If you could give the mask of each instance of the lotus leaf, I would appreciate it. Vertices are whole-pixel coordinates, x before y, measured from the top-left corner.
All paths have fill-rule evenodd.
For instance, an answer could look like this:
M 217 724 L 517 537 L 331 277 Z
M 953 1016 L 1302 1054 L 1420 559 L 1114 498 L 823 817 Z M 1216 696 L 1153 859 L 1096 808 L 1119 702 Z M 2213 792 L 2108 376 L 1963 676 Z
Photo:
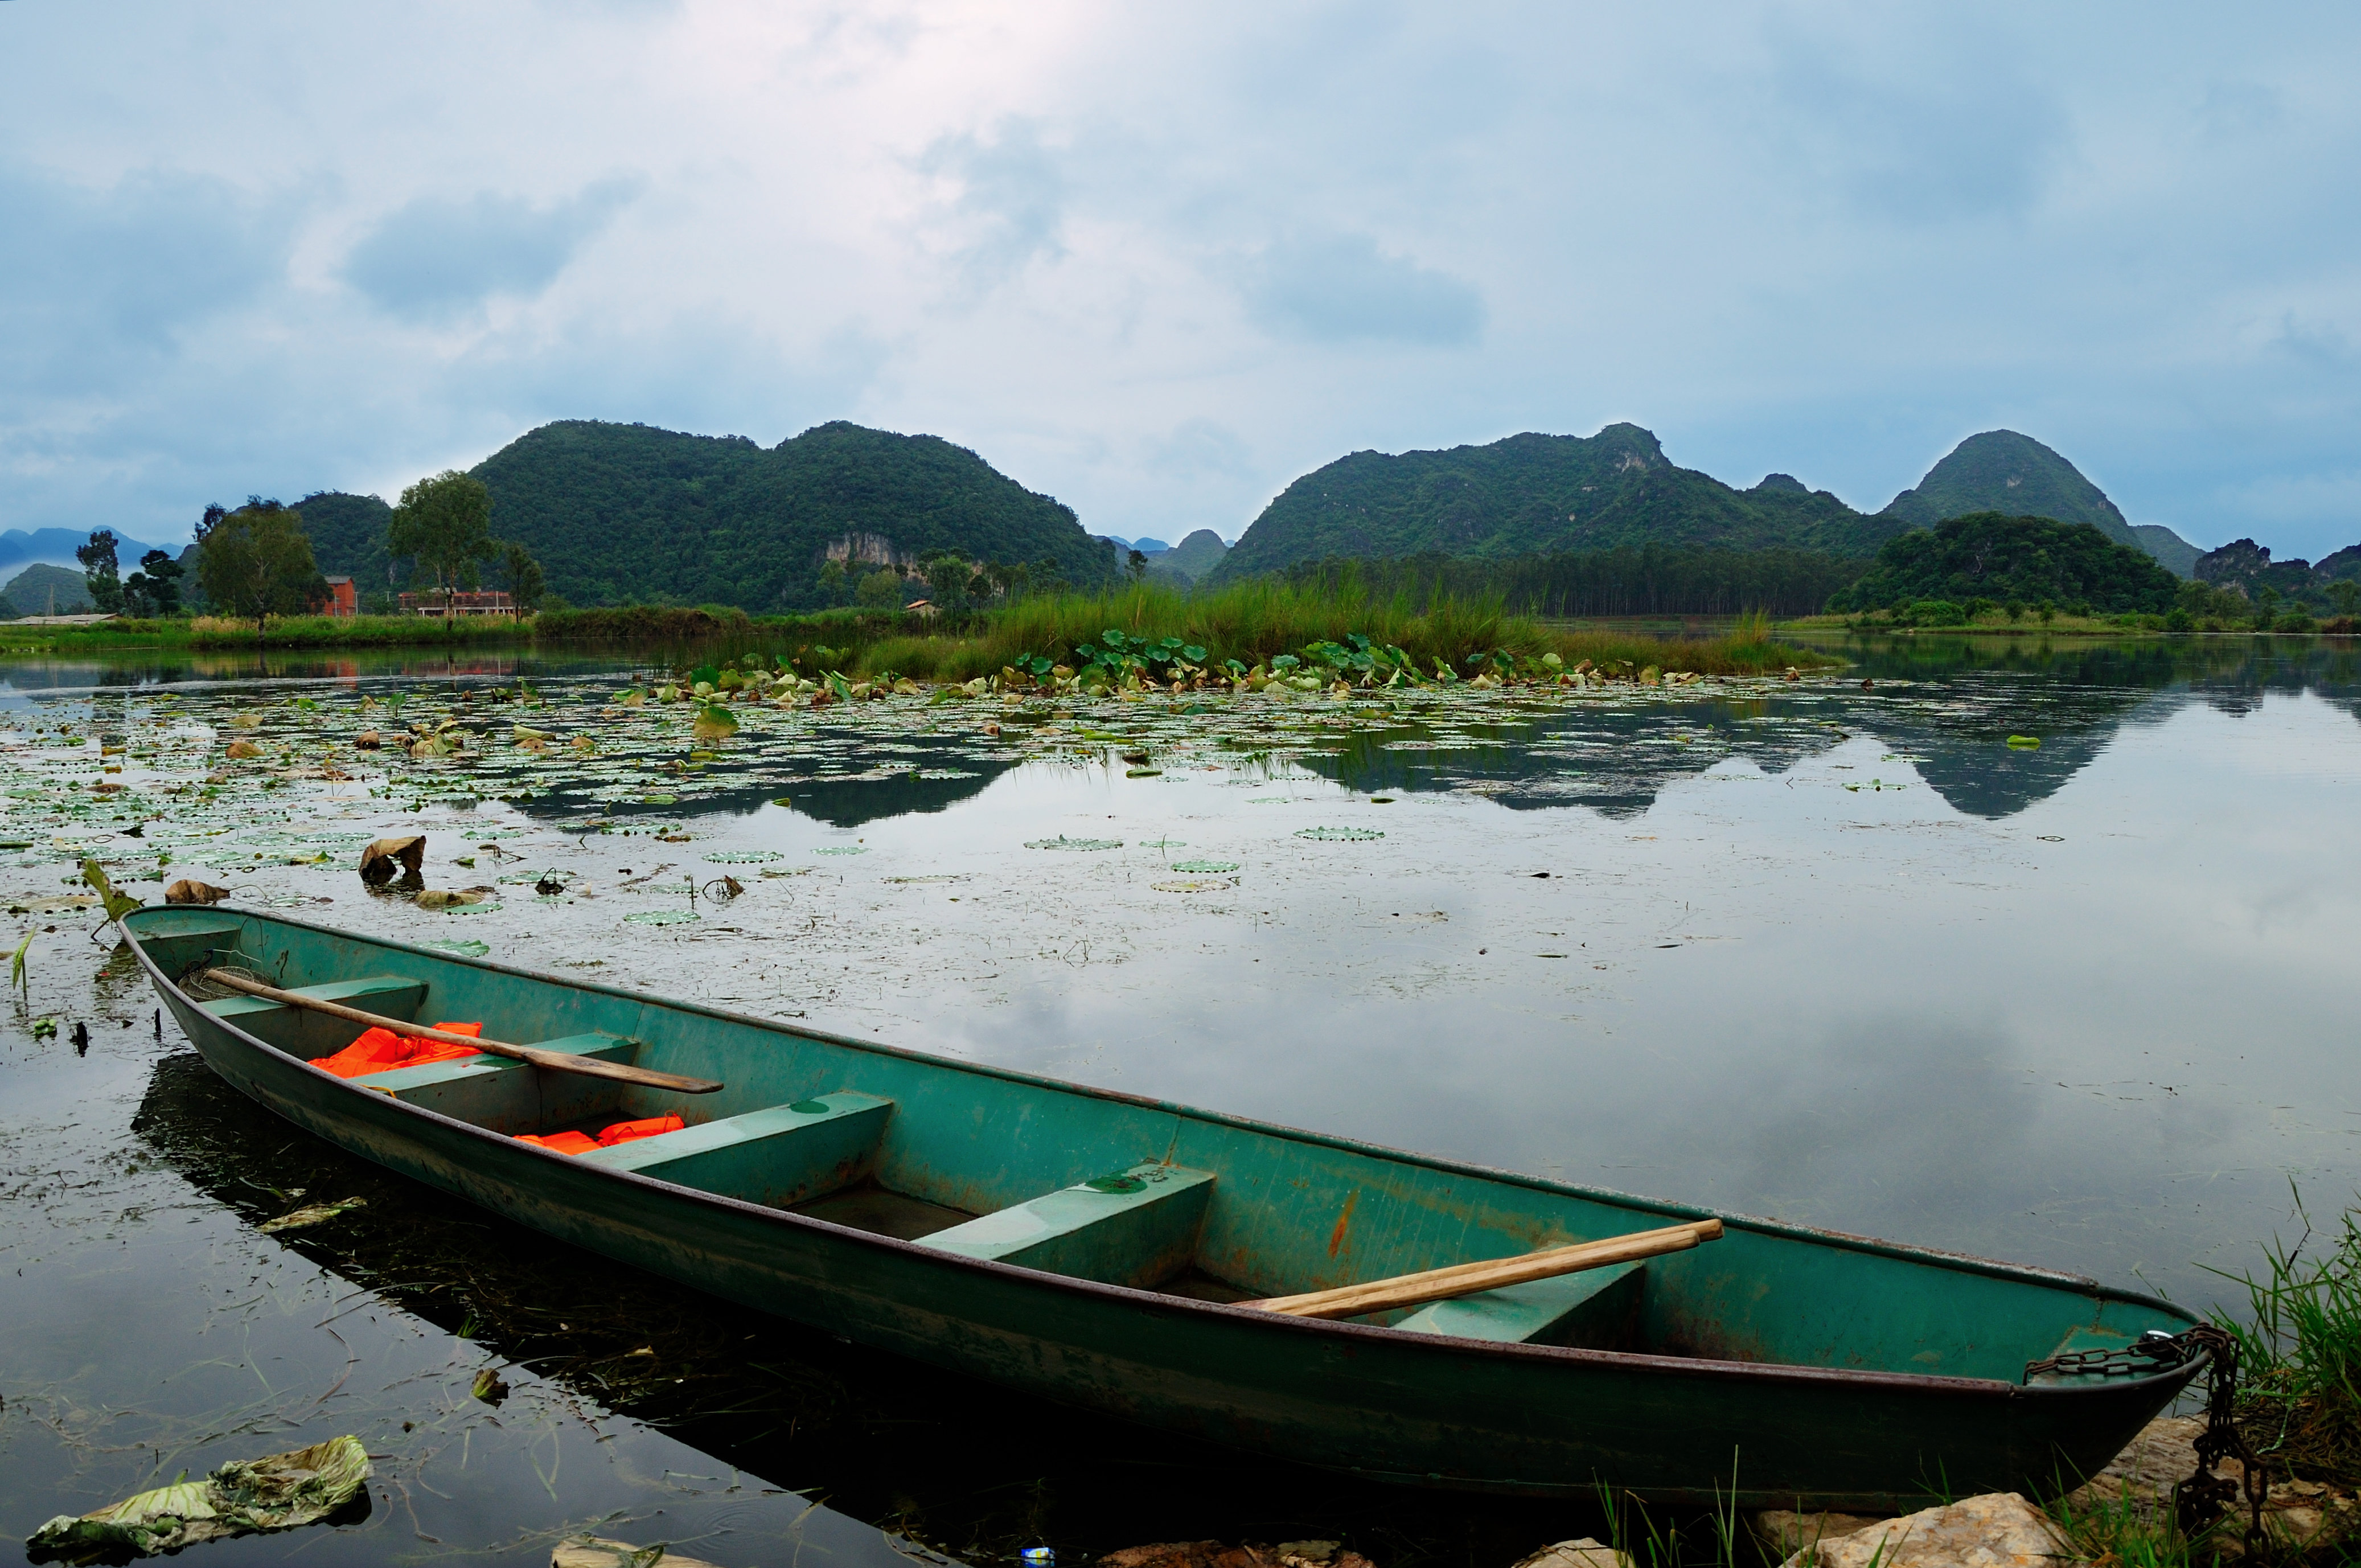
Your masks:
M 327 1518 L 363 1492 L 371 1471 L 367 1453 L 357 1438 L 347 1435 L 294 1451 L 225 1464 L 202 1482 L 178 1481 L 78 1518 L 60 1515 L 40 1527 L 26 1543 L 40 1552 L 78 1557 L 123 1551 L 143 1555 L 170 1552 L 202 1541 L 307 1525 Z

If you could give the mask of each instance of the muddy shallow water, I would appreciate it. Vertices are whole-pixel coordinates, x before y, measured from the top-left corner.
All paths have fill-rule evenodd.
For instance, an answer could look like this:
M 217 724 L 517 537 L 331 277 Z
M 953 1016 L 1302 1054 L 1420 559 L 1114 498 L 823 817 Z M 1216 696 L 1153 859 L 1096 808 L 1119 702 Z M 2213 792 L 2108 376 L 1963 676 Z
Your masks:
M 218 1463 L 353 1431 L 381 1458 L 366 1521 L 201 1549 L 215 1557 L 391 1562 L 486 1550 L 541 1562 L 556 1533 L 588 1527 L 728 1563 L 891 1556 L 874 1524 L 977 1559 L 1044 1539 L 1082 1555 L 1148 1539 L 1349 1536 L 1384 1561 L 1509 1562 L 1566 1520 L 1491 1502 L 1395 1497 L 1256 1466 L 918 1372 L 553 1246 L 345 1158 L 251 1110 L 211 1079 L 70 899 L 85 854 L 148 899 L 183 874 L 304 917 L 933 1050 L 1594 1185 L 2074 1270 L 2209 1305 L 2290 1220 L 2291 1185 L 2325 1211 L 2361 1187 L 2345 960 L 2360 935 L 2361 674 L 2347 649 L 2281 639 L 2068 650 L 1956 642 L 1859 649 L 1839 676 L 1663 691 L 1010 705 L 906 697 L 818 712 L 741 707 L 736 735 L 699 740 L 685 707 L 617 704 L 639 671 L 598 660 L 23 665 L 0 670 L 0 894 L 32 931 L 26 986 L 0 1026 L 0 1536 Z M 430 887 L 483 890 L 484 903 L 443 914 L 365 890 L 352 868 L 368 838 L 424 831 Z M 441 759 L 354 749 L 357 733 L 423 725 L 459 743 Z M 365 1209 L 275 1238 L 256 1226 L 303 1202 L 357 1196 Z M 512 1390 L 498 1406 L 469 1397 L 486 1366 Z

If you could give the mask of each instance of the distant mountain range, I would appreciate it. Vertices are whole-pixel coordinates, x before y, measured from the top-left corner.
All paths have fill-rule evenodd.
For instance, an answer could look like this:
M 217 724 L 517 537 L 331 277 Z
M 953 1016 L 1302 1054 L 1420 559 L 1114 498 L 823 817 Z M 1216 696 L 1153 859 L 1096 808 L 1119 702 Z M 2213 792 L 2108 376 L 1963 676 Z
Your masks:
M 1350 454 L 1290 483 L 1232 547 L 1203 528 L 1180 541 L 1088 534 L 1070 509 L 1006 477 L 972 452 L 939 439 L 829 422 L 767 448 L 741 437 L 703 437 L 642 426 L 568 420 L 535 428 L 471 470 L 492 491 L 494 535 L 522 543 L 542 562 L 551 589 L 575 603 L 723 603 L 759 612 L 814 608 L 849 590 L 823 567 L 834 557 L 852 575 L 951 551 L 978 561 L 1054 566 L 1078 587 L 1113 584 L 1134 548 L 1161 581 L 1216 584 L 1334 557 L 1439 557 L 1486 562 L 1647 546 L 1733 552 L 1786 551 L 1861 562 L 1909 531 L 1980 511 L 2088 523 L 2185 577 L 2197 571 L 2199 551 L 2166 527 L 2131 525 L 2111 500 L 2055 450 L 2013 431 L 1971 435 L 1878 512 L 1865 513 L 1782 472 L 1742 490 L 1669 461 L 1653 433 L 1621 422 L 1588 437 L 1529 433 L 1452 450 Z M 386 554 L 387 502 L 377 497 L 320 491 L 300 502 L 323 571 L 353 576 L 366 595 L 404 586 L 408 565 Z M 0 533 L 0 567 L 44 549 L 69 561 L 80 535 Z M 126 569 L 145 546 L 124 543 Z
M 60 528 L 47 528 L 34 531 L 10 530 L 0 533 L 0 576 L 28 565 L 39 563 L 66 566 L 79 574 L 80 569 L 74 552 L 88 542 L 88 532 Z M 117 554 L 121 572 L 126 576 L 136 567 L 141 556 L 157 546 L 133 540 L 117 532 Z M 184 546 L 169 546 L 176 556 Z
M 2134 529 L 2102 492 L 2054 450 L 2015 432 L 1994 431 L 1970 437 L 1881 511 L 1867 515 L 1784 474 L 1772 474 L 1746 491 L 1667 460 L 1655 435 L 1623 422 L 1588 438 L 1523 433 L 1485 445 L 1392 455 L 1354 453 L 1295 481 L 1266 508 L 1213 575 L 1222 580 L 1333 556 L 1403 556 L 1428 553 L 1481 559 L 1655 544 L 1741 550 L 1785 547 L 1863 558 L 1905 531 L 1984 510 L 2091 522 L 2115 542 L 2140 548 L 2182 576 L 2192 571 L 2198 551 L 2160 525 Z

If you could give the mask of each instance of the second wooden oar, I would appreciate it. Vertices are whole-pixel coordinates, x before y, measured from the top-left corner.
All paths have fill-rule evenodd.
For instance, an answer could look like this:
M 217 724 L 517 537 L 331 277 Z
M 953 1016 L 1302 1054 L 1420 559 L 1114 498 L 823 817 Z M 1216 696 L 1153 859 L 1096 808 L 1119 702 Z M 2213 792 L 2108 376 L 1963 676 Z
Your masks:
M 1469 1263 L 1300 1295 L 1239 1302 L 1243 1306 L 1291 1315 L 1325 1319 L 1347 1318 L 1450 1299 L 1483 1291 L 1691 1248 L 1722 1234 L 1722 1222 L 1718 1218 L 1542 1251 L 1513 1257 Z
M 251 995 L 384 1029 L 397 1035 L 471 1047 L 548 1069 L 687 1093 L 712 1093 L 725 1087 L 722 1083 L 464 1035 L 381 1015 L 264 984 L 222 970 L 209 969 L 204 975 L 209 981 Z

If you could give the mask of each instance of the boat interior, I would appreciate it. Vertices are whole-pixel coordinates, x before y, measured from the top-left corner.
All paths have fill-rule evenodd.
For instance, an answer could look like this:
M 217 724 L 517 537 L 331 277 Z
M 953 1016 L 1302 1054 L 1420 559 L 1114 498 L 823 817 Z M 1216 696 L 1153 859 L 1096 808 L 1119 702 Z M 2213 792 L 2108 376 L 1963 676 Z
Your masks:
M 1225 1302 L 1311 1291 L 1655 1228 L 1698 1215 L 1510 1176 L 1451 1168 L 1370 1148 L 489 968 L 287 922 L 211 910 L 145 910 L 126 922 L 166 976 L 187 982 L 206 1011 L 298 1058 L 321 1059 L 354 1043 L 361 1023 L 196 982 L 208 966 L 237 970 L 273 986 L 404 1022 L 469 1020 L 500 1042 L 721 1081 L 719 1091 L 696 1095 L 544 1069 L 489 1054 L 369 1073 L 348 1082 L 499 1135 L 598 1135 L 619 1124 L 677 1114 L 684 1125 L 568 1157 L 958 1255 L 1170 1295 Z M 1699 1248 L 1356 1319 L 1417 1335 L 2018 1381 L 2027 1363 L 2063 1351 L 2120 1347 L 2147 1329 L 2185 1326 L 2154 1307 L 2061 1278 L 2002 1271 L 1898 1249 L 1734 1222 L 1722 1238 Z

